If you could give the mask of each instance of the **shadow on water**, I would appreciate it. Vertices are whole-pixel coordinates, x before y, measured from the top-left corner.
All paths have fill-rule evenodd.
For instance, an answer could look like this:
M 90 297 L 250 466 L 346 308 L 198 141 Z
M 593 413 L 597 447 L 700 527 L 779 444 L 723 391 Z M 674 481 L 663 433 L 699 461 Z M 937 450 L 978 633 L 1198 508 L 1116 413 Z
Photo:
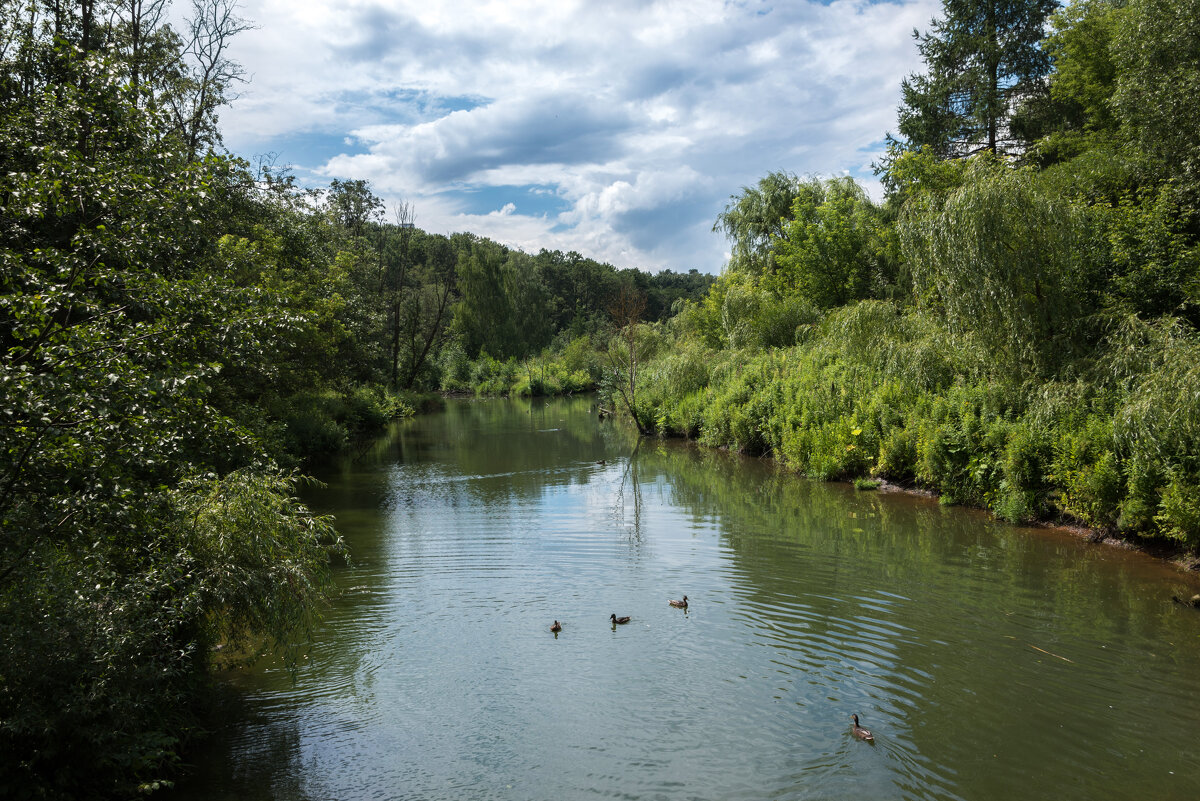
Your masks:
M 1046 532 L 1015 528 L 923 499 L 803 481 L 756 460 L 637 437 L 596 417 L 589 398 L 552 401 L 451 402 L 445 412 L 406 422 L 358 459 L 328 470 L 311 503 L 335 515 L 353 550 L 352 566 L 337 571 L 341 595 L 329 610 L 295 679 L 272 660 L 232 676 L 226 686 L 238 701 L 178 798 L 713 798 L 818 799 L 854 795 L 915 799 L 1192 797 L 1200 767 L 1186 743 L 1200 724 L 1200 616 L 1169 602 L 1170 595 L 1195 592 L 1185 577 L 1153 561 Z M 853 738 L 848 715 L 857 713 L 876 734 L 874 745 Z M 628 626 L 609 626 L 611 612 L 634 616 Z M 666 603 L 687 593 L 687 611 Z

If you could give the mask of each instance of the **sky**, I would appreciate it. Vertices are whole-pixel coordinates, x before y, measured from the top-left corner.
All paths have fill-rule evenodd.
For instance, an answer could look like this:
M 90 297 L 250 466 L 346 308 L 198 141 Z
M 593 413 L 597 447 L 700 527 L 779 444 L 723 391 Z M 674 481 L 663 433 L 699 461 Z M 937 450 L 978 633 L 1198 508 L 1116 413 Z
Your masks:
M 923 69 L 911 31 L 925 28 L 941 8 L 939 0 L 805 2 L 801 0 L 722 2 L 718 0 L 459 0 L 241 0 L 239 14 L 257 26 L 234 40 L 230 55 L 244 66 L 249 80 L 220 118 L 227 148 L 255 163 L 265 156 L 309 186 L 327 186 L 332 179 L 366 179 L 391 210 L 404 201 L 414 209 L 417 227 L 436 233 L 468 231 L 534 254 L 542 249 L 572 251 L 623 268 L 720 273 L 730 245 L 712 226 L 730 198 L 774 169 L 805 176 L 852 175 L 878 200 L 881 194 L 871 166 L 883 151 L 885 133 L 895 130 L 901 78 Z

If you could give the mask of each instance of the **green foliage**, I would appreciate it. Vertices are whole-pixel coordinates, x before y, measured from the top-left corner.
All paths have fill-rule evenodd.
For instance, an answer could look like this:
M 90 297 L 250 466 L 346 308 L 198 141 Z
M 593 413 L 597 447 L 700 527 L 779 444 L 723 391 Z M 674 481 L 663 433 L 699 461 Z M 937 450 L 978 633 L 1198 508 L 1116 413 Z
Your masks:
M 1001 478 L 990 504 L 999 516 L 1012 522 L 1039 520 L 1053 511 L 1050 502 L 1051 485 L 1047 481 L 1052 455 L 1047 432 L 1024 419 L 1012 423 L 1007 429 L 1000 459 Z
M 910 149 L 930 148 L 939 158 L 961 158 L 986 150 L 999 154 L 1012 152 L 1019 147 L 1008 134 L 1009 110 L 1022 98 L 1036 92 L 1051 63 L 1047 54 L 1040 46 L 1047 16 L 1058 7 L 1054 0 L 943 0 L 943 18 L 933 20 L 930 33 L 913 32 L 928 73 L 908 76 L 901 84 L 903 100 L 899 110 L 899 131 Z
M 445 392 L 463 392 L 468 390 L 472 374 L 471 362 L 459 339 L 452 339 L 444 345 L 439 355 L 438 365 L 441 377 L 440 389 Z
M 1200 500 L 1194 490 L 1194 477 L 1175 476 L 1163 492 L 1159 513 L 1154 518 L 1164 536 L 1174 539 L 1193 549 L 1200 549 Z
M 1178 176 L 1193 187 L 1200 178 L 1200 112 L 1193 101 L 1200 92 L 1200 3 L 1195 0 L 1132 0 L 1121 15 L 1112 40 L 1113 58 L 1116 63 L 1116 89 L 1112 102 L 1133 141 L 1157 162 L 1159 177 Z
M 293 495 L 295 477 L 244 469 L 219 477 L 208 475 L 184 480 L 174 494 L 177 518 L 172 527 L 187 560 L 179 567 L 188 583 L 191 624 L 203 626 L 200 644 L 224 643 L 243 647 L 266 635 L 271 642 L 287 645 L 294 642 L 292 634 L 304 626 L 329 585 L 329 555 L 345 548 L 328 518 L 311 515 Z
M 362 237 L 368 233 L 370 224 L 379 221 L 382 217 L 384 204 L 382 200 L 373 194 L 368 182 L 360 179 L 343 181 L 335 179 L 331 183 L 325 198 L 325 210 L 335 224 L 342 226 L 353 236 Z
M 0 684 L 0 784 L 8 796 L 57 797 L 130 796 L 139 785 L 163 784 L 194 721 L 190 704 L 215 637 L 234 632 L 282 638 L 319 600 L 337 538 L 293 497 L 294 479 L 273 468 L 250 427 L 261 424 L 245 398 L 283 373 L 276 364 L 312 320 L 262 279 L 286 250 L 286 237 L 231 235 L 256 203 L 241 164 L 213 156 L 192 160 L 197 128 L 177 132 L 125 84 L 126 67 L 70 42 L 22 38 L 0 56 L 0 339 L 4 418 L 0 434 Z
M 1179 187 L 1169 183 L 1146 193 L 1140 201 L 1125 197 L 1124 202 L 1112 209 L 1108 222 L 1107 236 L 1111 255 L 1112 275 L 1109 293 L 1115 302 L 1149 320 L 1164 314 L 1185 313 L 1194 316 L 1200 303 L 1200 244 L 1192 234 L 1192 214 L 1181 208 Z
M 1113 528 L 1117 523 L 1124 486 L 1124 481 L 1119 468 L 1112 431 L 1112 418 L 1088 415 L 1078 421 L 1078 427 L 1066 424 L 1060 427 L 1053 445 L 1054 452 L 1049 477 L 1059 489 L 1057 504 L 1064 511 L 1089 526 L 1100 528 Z
M 802 181 L 786 171 L 776 171 L 761 179 L 755 187 L 742 187 L 741 194 L 732 196 L 712 229 L 724 233 L 732 244 L 732 253 L 728 267 L 730 271 L 747 273 L 751 275 L 768 275 L 775 270 L 774 246 L 783 236 L 785 224 L 790 218 L 793 203 L 802 191 Z
M 875 165 L 888 196 L 889 205 L 898 208 L 912 197 L 921 196 L 931 197 L 936 202 L 952 190 L 961 186 L 965 178 L 966 162 L 959 160 L 943 160 L 934 155 L 930 147 L 906 149 L 891 141 L 881 164 Z
M 280 400 L 274 414 L 284 427 L 282 435 L 284 450 L 309 461 L 341 453 L 351 444 L 377 434 L 389 421 L 413 414 L 413 408 L 400 396 L 375 387 L 359 387 L 346 392 L 331 390 L 301 391 Z
M 802 181 L 780 171 L 732 198 L 716 224 L 734 243 L 729 268 L 703 299 L 682 306 L 662 355 L 642 366 L 638 398 L 659 432 L 694 437 L 709 445 L 770 454 L 807 476 L 868 481 L 875 476 L 935 489 L 946 503 L 973 503 L 1012 521 L 1059 517 L 1130 536 L 1162 537 L 1191 548 L 1200 548 L 1200 507 L 1193 498 L 1200 479 L 1199 355 L 1200 228 L 1195 173 L 1197 59 L 1194 0 L 1090 1 L 1063 7 L 1042 47 L 1042 22 L 1055 5 L 945 3 L 945 18 L 919 39 L 930 73 L 905 81 L 900 142 L 892 140 L 881 170 L 889 204 L 877 211 L 850 181 Z
M 1022 375 L 1044 375 L 1061 366 L 1066 359 L 1077 355 L 1087 332 L 1079 326 L 1102 254 L 1102 244 L 1086 210 L 1040 191 L 1029 170 L 1013 170 L 984 157 L 971 163 L 964 184 L 940 201 L 928 197 L 906 206 L 899 230 L 903 251 L 912 271 L 919 300 L 943 314 L 951 331 L 976 334 L 1002 364 Z
M 781 296 L 799 295 L 817 307 L 828 308 L 871 297 L 881 297 L 885 287 L 896 279 L 891 243 L 892 230 L 884 221 L 881 212 L 852 178 L 804 181 L 792 205 L 790 216 L 776 250 L 777 271 L 765 283 Z
M 1048 92 L 1030 97 L 1017 113 L 1013 123 L 1020 136 L 1031 145 L 1030 160 L 1045 165 L 1067 160 L 1099 147 L 1105 147 L 1115 136 L 1119 123 L 1111 102 L 1115 86 L 1117 70 L 1111 45 L 1119 27 L 1123 12 L 1120 6 L 1110 0 L 1085 0 L 1065 5 L 1051 16 L 1052 29 L 1043 45 L 1054 66 Z
M 501 362 L 485 353 L 472 363 L 471 374 L 471 383 L 475 388 L 476 394 L 484 396 L 506 395 L 518 379 L 519 373 L 519 366 L 514 358 Z

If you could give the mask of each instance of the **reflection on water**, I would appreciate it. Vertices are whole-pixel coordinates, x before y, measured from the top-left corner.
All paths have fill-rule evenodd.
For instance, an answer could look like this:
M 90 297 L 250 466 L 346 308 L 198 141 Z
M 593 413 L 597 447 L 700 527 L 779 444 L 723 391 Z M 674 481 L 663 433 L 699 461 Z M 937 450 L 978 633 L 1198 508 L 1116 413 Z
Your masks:
M 890 799 L 1195 798 L 1200 766 L 1192 741 L 1200 725 L 1200 614 L 1171 604 L 1169 596 L 1197 591 L 1184 575 L 1150 560 L 1044 531 L 1020 530 L 929 501 L 798 480 L 762 463 L 673 443 L 641 442 L 592 415 L 587 398 L 549 402 L 453 402 L 445 412 L 403 424 L 392 439 L 328 476 L 313 505 L 335 514 L 353 549 L 353 564 L 339 572 L 340 597 L 315 632 L 315 642 L 295 676 L 271 661 L 232 676 L 223 727 L 197 761 L 197 774 L 175 797 L 214 799 L 547 799 L 619 797 L 629 799 L 827 799 L 857 794 Z M 877 735 L 873 746 L 850 736 L 852 712 Z M 610 626 L 611 613 L 634 617 L 628 626 Z M 689 610 L 667 606 L 686 592 Z

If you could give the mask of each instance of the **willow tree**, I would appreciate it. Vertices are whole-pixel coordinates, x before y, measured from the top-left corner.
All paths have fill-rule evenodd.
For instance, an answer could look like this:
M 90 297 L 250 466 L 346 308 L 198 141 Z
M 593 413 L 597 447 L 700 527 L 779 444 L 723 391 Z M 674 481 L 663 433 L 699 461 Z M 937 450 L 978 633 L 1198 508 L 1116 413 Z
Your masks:
M 1078 351 L 1097 266 L 1104 255 L 1103 243 L 1086 210 L 1039 188 L 1030 169 L 1011 170 L 990 158 L 978 157 L 969 164 L 965 184 L 942 198 L 924 196 L 906 206 L 899 227 L 902 251 L 911 268 L 917 296 L 921 303 L 942 315 L 952 332 L 969 336 L 990 349 L 998 366 L 1012 376 L 1048 375 Z
M 776 267 L 774 253 L 775 245 L 784 234 L 784 230 L 791 215 L 793 202 L 804 190 L 804 183 L 796 176 L 784 170 L 768 173 L 755 187 L 742 187 L 740 195 L 733 195 L 713 226 L 713 231 L 723 232 L 731 242 L 732 248 L 728 267 L 732 271 L 760 275 L 771 274 Z
M 928 148 L 941 158 L 962 158 L 986 149 L 1001 155 L 1019 150 L 1021 142 L 1010 133 L 1009 119 L 1021 100 L 1040 90 L 1051 66 L 1048 54 L 1041 47 L 1047 16 L 1059 6 L 1057 0 L 943 0 L 943 18 L 932 20 L 929 33 L 913 32 L 928 70 L 925 74 L 914 74 L 902 81 L 902 103 L 899 109 L 899 131 L 909 149 Z

